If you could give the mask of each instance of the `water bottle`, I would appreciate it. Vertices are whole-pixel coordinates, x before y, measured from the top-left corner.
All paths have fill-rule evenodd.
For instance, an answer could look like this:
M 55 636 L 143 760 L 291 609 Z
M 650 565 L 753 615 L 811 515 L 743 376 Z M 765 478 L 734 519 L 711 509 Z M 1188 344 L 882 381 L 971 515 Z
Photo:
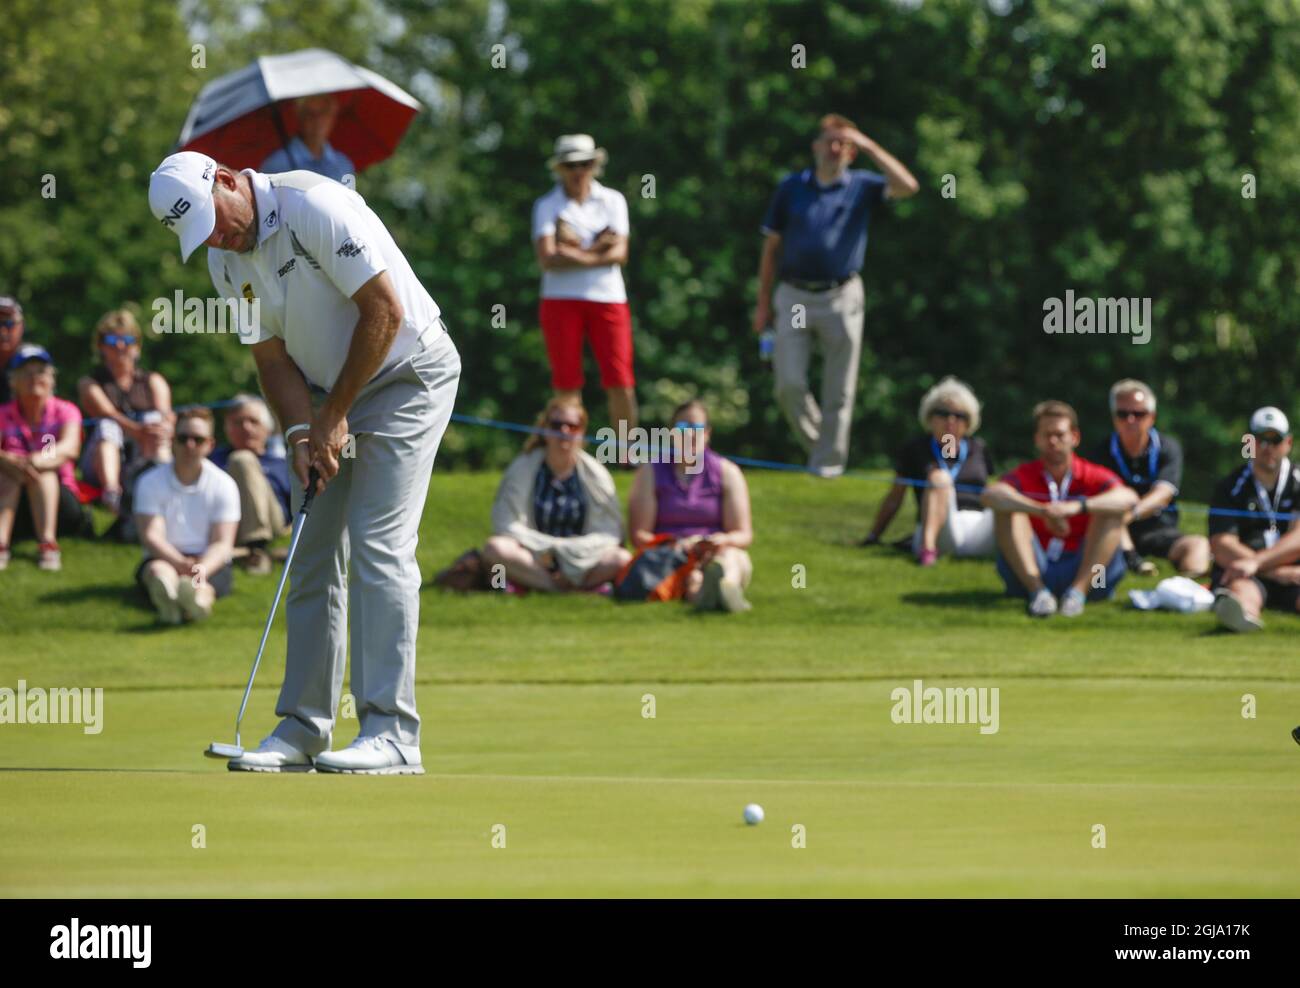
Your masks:
M 770 361 L 773 355 L 776 335 L 774 328 L 768 327 L 761 332 L 759 338 L 759 354 L 761 359 L 765 361 Z

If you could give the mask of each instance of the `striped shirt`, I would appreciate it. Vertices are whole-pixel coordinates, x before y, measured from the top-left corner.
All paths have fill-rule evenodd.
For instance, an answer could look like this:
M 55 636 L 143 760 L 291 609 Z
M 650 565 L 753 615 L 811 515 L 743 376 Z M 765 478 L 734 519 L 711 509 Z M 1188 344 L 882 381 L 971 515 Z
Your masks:
M 576 469 L 564 480 L 557 480 L 544 459 L 535 477 L 533 497 L 535 527 L 540 532 L 555 537 L 570 537 L 583 534 L 586 519 L 587 501 Z

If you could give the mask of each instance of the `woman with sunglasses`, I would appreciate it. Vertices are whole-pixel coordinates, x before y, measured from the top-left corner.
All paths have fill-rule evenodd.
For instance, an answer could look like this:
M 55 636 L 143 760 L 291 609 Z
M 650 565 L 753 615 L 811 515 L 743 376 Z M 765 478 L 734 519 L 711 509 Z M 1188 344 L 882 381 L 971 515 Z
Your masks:
M 529 437 L 520 456 L 509 465 L 498 489 L 491 514 L 493 533 L 481 553 L 492 587 L 503 588 L 494 578 L 497 565 L 507 580 L 523 587 L 546 591 L 594 590 L 609 582 L 632 556 L 623 546 L 623 525 L 617 493 L 610 472 L 582 447 L 589 419 L 578 397 L 557 395 L 549 401 L 536 423 L 538 431 Z
M 161 375 L 138 366 L 142 334 L 134 315 L 121 308 L 103 315 L 94 332 L 99 363 L 78 385 L 80 404 L 88 418 L 98 420 L 88 439 L 81 461 L 82 477 L 102 490 L 101 502 L 114 513 L 129 516 L 129 510 L 123 511 L 123 492 L 148 465 L 170 461 L 170 438 L 174 422 L 169 385 Z M 122 534 L 130 541 L 130 531 Z
M 898 510 L 909 487 L 914 491 L 919 519 L 911 541 L 912 552 L 921 566 L 933 566 L 941 552 L 961 557 L 990 557 L 995 553 L 994 512 L 981 507 L 979 497 L 994 469 L 984 440 L 972 438 L 980 423 L 980 404 L 970 387 L 951 375 L 932 387 L 920 401 L 919 420 L 927 434 L 910 439 L 897 454 L 895 482 L 878 510 L 873 526 L 861 545 L 876 544 Z
M 11 537 L 34 536 L 38 543 L 37 566 L 44 571 L 61 570 L 61 557 L 57 535 L 91 535 L 90 518 L 76 496 L 73 467 L 80 447 L 82 415 L 73 403 L 55 396 L 56 370 L 49 353 L 37 344 L 25 344 L 20 346 L 7 367 L 14 399 L 0 406 L 0 570 L 9 564 Z
M 751 505 L 746 481 L 739 467 L 710 450 L 711 429 L 707 409 L 700 401 L 688 401 L 673 412 L 673 462 L 651 462 L 638 467 L 629 497 L 629 525 L 634 545 L 641 549 L 663 533 L 675 536 L 678 545 L 698 552 L 700 565 L 690 574 L 683 600 L 700 610 L 747 611 L 752 607 L 743 594 L 752 579 L 752 563 L 747 551 L 753 540 Z

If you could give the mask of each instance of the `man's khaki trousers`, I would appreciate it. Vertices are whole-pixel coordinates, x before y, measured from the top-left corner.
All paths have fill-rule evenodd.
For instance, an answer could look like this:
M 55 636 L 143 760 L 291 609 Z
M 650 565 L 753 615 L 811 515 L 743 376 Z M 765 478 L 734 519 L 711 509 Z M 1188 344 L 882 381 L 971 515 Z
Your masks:
M 861 279 L 856 275 L 842 285 L 825 292 L 807 292 L 780 281 L 774 295 L 774 320 L 776 328 L 774 359 L 776 397 L 802 446 L 809 451 L 809 468 L 834 475 L 843 471 L 847 464 L 850 432 L 863 332 L 864 291 Z M 823 365 L 820 406 L 808 388 L 808 374 L 814 338 L 821 342 Z

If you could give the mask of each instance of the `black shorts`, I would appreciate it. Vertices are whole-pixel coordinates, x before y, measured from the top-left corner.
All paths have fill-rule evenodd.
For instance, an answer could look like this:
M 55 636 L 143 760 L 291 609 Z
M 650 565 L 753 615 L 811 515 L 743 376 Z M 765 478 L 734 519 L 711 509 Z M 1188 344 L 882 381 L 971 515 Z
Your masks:
M 89 510 L 79 500 L 76 494 L 68 487 L 60 485 L 56 525 L 56 537 L 93 537 L 93 524 Z M 23 487 L 17 506 L 11 541 L 16 542 L 36 538 L 27 491 Z
M 1160 524 L 1155 526 L 1135 531 L 1130 525 L 1130 532 L 1136 550 L 1140 555 L 1167 559 L 1174 544 L 1185 535 L 1173 524 Z
M 1257 576 L 1251 579 L 1259 589 L 1264 599 L 1264 606 L 1269 609 L 1295 613 L 1297 609 L 1297 602 L 1300 598 L 1300 586 L 1280 583 Z M 1216 565 L 1211 572 L 1211 589 L 1216 590 L 1220 588 L 1223 570 Z
M 228 562 L 224 567 L 209 577 L 208 582 L 213 588 L 218 599 L 228 596 L 233 591 L 233 565 Z M 145 568 L 150 559 L 145 559 L 140 562 L 135 572 L 135 581 L 141 590 L 147 594 L 143 579 Z

